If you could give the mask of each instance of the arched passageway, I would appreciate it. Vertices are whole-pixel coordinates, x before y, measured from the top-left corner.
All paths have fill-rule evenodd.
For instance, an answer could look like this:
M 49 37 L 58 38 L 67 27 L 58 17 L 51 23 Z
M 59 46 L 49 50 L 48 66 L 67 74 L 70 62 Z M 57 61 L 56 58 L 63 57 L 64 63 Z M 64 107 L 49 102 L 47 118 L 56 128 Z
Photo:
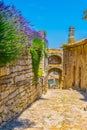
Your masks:
M 62 70 L 61 69 L 57 67 L 54 67 L 48 70 L 48 88 L 62 88 L 62 81 L 63 83 L 62 78 Z
M 63 80 L 62 76 L 63 78 L 62 74 L 63 68 L 62 62 L 63 64 L 63 54 L 61 50 L 57 49 L 48 49 L 48 73 L 47 71 L 48 75 L 47 73 L 48 77 L 47 75 L 48 80 L 47 78 L 48 82 L 48 88 L 62 88 L 63 87 L 63 83 L 62 78 Z

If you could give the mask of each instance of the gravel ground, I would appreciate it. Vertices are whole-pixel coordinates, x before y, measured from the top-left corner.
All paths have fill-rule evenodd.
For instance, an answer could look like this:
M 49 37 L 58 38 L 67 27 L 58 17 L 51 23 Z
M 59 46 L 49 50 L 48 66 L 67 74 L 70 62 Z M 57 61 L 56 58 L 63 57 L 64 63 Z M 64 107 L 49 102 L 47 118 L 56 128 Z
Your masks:
M 72 89 L 68 90 L 61 90 L 55 89 L 51 89 L 49 90 L 48 90 L 47 94 L 42 96 L 42 98 L 41 98 L 35 102 L 29 107 L 17 118 L 10 122 L 0 130 L 87 130 L 87 95 L 85 92 L 73 90 Z

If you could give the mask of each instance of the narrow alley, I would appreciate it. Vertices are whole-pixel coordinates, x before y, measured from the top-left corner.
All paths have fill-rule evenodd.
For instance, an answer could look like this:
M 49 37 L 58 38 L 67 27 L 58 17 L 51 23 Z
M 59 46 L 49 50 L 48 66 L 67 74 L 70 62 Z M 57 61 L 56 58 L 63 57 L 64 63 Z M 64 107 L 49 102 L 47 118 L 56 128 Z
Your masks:
M 40 99 L 36 101 L 30 106 L 18 117 L 9 123 L 3 128 L 0 130 L 87 130 L 87 95 L 85 92 L 69 89 L 71 90 L 63 90 L 53 89 L 49 89 L 46 95 L 43 95 Z

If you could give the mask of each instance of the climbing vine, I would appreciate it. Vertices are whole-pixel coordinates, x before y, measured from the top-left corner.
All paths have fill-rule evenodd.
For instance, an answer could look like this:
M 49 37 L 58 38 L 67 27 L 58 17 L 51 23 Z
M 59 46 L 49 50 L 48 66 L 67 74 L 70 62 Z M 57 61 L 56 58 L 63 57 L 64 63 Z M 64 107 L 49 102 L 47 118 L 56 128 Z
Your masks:
M 43 74 L 43 70 L 40 68 L 38 71 L 38 75 L 40 78 Z
M 34 75 L 34 81 L 37 82 L 38 74 L 40 62 L 43 56 L 43 54 L 46 48 L 46 44 L 45 44 L 44 40 L 41 39 L 37 37 L 35 37 L 32 39 L 32 43 L 30 47 L 31 48 L 29 48 L 32 59 L 32 64 Z

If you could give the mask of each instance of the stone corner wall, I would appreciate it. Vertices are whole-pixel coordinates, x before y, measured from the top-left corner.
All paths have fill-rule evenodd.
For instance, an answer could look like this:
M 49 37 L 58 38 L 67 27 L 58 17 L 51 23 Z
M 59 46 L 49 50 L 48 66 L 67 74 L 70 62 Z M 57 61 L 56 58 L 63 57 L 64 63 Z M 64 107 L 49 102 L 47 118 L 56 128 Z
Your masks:
M 4 67 L 0 68 L 0 125 L 2 125 L 6 123 L 7 122 L 12 119 L 19 114 L 30 104 L 42 95 L 42 87 L 40 83 L 37 87 L 33 84 L 33 76 L 31 60 L 31 56 L 30 55 L 28 56 L 24 56 L 14 64 L 8 67 Z
M 87 43 L 82 42 L 79 46 L 77 43 L 77 46 L 70 47 L 69 49 L 64 49 L 63 52 L 64 62 L 63 60 L 64 75 L 64 87 L 67 88 L 71 88 L 80 89 L 87 92 Z

